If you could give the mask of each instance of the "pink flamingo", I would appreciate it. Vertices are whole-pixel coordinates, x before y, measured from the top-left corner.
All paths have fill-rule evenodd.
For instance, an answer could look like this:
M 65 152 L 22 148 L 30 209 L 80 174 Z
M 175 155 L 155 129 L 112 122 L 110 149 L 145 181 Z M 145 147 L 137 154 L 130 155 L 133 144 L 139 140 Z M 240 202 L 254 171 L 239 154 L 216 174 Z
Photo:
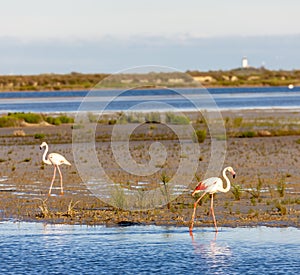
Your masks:
M 234 179 L 235 177 L 235 173 L 232 167 L 226 167 L 223 171 L 223 176 L 227 184 L 226 188 L 223 187 L 223 182 L 221 178 L 216 177 L 212 177 L 205 180 L 201 182 L 199 182 L 192 194 L 193 197 L 196 193 L 203 191 L 205 192 L 201 195 L 201 196 L 194 204 L 194 208 L 190 226 L 190 232 L 192 232 L 194 224 L 194 220 L 196 211 L 196 208 L 199 202 L 204 196 L 204 195 L 208 193 L 211 194 L 211 210 L 214 223 L 216 232 L 218 232 L 213 206 L 213 194 L 217 192 L 221 192 L 225 193 L 229 191 L 231 186 L 228 178 L 226 175 L 227 171 L 231 173 Z
M 45 142 L 44 142 L 40 145 L 40 149 L 44 148 L 45 146 L 45 150 L 42 159 L 44 163 L 50 165 L 54 165 L 54 174 L 51 183 L 48 195 L 50 196 L 51 194 L 52 187 L 55 179 L 56 173 L 56 168 L 58 169 L 60 176 L 61 191 L 61 195 L 63 195 L 63 187 L 62 174 L 60 170 L 59 165 L 63 164 L 70 165 L 71 165 L 70 162 L 65 159 L 65 157 L 57 153 L 50 153 L 46 159 L 46 156 L 48 152 L 48 144 Z

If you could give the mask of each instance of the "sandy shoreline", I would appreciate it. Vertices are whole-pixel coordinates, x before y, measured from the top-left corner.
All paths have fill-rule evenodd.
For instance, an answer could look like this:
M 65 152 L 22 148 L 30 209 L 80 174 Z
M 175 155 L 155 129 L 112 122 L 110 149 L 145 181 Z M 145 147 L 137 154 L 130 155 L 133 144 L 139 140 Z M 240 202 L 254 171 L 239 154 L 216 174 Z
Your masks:
M 20 137 L 14 135 L 15 128 L 0 128 L 0 142 L 1 146 L 0 167 L 0 220 L 13 219 L 28 221 L 39 221 L 53 223 L 90 224 L 88 225 L 104 224 L 110 226 L 136 224 L 147 224 L 188 226 L 191 217 L 194 200 L 190 192 L 198 182 L 194 179 L 185 192 L 170 203 L 170 209 L 166 206 L 151 210 L 137 211 L 128 211 L 115 208 L 100 200 L 92 193 L 82 181 L 77 171 L 72 152 L 72 130 L 70 125 L 17 128 L 25 131 L 25 136 Z M 233 187 L 227 194 L 216 194 L 215 209 L 218 226 L 254 226 L 258 225 L 277 226 L 290 226 L 299 227 L 300 205 L 300 175 L 298 166 L 300 161 L 300 135 L 284 135 L 282 136 L 260 136 L 249 138 L 228 137 L 226 141 L 227 148 L 224 166 L 232 165 L 237 173 L 237 178 L 232 182 L 241 187 L 239 199 L 233 193 Z M 100 125 L 98 130 L 102 137 L 96 140 L 103 165 L 113 179 L 119 182 L 146 180 L 153 183 L 160 181 L 161 173 L 157 173 L 150 179 L 146 177 L 136 177 L 132 179 L 117 167 L 110 151 L 109 138 L 113 125 Z M 62 167 L 65 193 L 63 197 L 59 195 L 59 181 L 55 182 L 52 196 L 48 197 L 47 194 L 53 171 L 53 167 L 41 163 L 42 152 L 38 149 L 42 140 L 33 138 L 35 133 L 44 133 L 51 151 L 63 154 L 73 165 L 69 167 Z M 223 118 L 234 120 L 238 116 L 248 122 L 253 120 L 258 130 L 257 122 L 262 119 L 282 120 L 282 118 L 297 121 L 300 113 L 296 110 L 258 110 L 247 110 L 222 111 Z M 147 125 L 139 130 L 148 138 L 131 141 L 132 155 L 139 161 L 149 161 L 148 150 L 150 145 L 155 139 L 155 133 L 160 133 L 159 126 Z M 199 165 L 196 175 L 201 179 L 209 162 L 210 154 L 210 141 L 208 137 L 201 145 L 201 152 L 199 158 Z M 213 226 L 212 219 L 209 213 L 209 199 L 198 208 L 195 226 Z M 174 171 L 178 162 L 175 141 L 166 139 L 164 144 L 172 156 L 162 170 L 167 171 Z M 270 131 L 275 127 L 282 129 L 282 125 L 273 125 L 264 130 Z M 283 187 L 283 194 L 280 193 L 280 183 Z M 240 127 L 240 131 L 245 130 Z

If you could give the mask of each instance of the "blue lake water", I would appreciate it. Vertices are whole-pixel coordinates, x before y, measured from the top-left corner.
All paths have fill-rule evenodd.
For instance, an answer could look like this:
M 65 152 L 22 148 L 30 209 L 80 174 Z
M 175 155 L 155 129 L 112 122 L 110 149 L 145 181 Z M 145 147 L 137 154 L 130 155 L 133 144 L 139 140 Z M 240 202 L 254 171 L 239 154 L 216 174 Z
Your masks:
M 216 236 L 212 228 L 195 228 L 193 238 L 189 234 L 188 229 L 184 227 L 135 226 L 129 227 L 118 227 L 67 225 L 45 225 L 41 223 L 26 223 L 0 222 L 0 274 L 150 274 L 154 273 L 161 274 L 298 274 L 300 269 L 299 229 L 293 228 L 269 228 L 265 227 L 245 228 L 222 228 Z
M 86 91 L 26 92 L 0 92 L 0 113 L 11 112 L 77 112 L 83 100 L 89 95 L 91 100 L 85 110 L 92 111 L 125 111 L 139 104 L 148 103 L 143 107 L 148 111 L 153 111 L 164 108 L 168 110 L 168 106 L 180 110 L 194 110 L 195 104 L 202 109 L 215 109 L 213 108 L 226 109 L 273 108 L 299 108 L 300 104 L 300 87 L 294 87 L 292 90 L 287 87 L 268 87 L 242 88 L 218 88 L 208 89 L 209 93 L 204 89 L 178 89 L 174 90 L 164 89 L 150 89 L 121 91 L 119 90 L 105 90 L 97 92 L 94 91 L 92 96 Z M 158 105 L 158 103 L 162 103 L 167 106 Z

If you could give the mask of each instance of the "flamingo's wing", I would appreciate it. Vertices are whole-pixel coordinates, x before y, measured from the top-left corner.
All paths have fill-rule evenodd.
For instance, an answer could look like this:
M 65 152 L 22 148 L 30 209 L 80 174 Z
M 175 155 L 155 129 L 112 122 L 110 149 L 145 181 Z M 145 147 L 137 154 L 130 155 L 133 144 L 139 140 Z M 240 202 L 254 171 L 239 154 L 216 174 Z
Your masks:
M 49 157 L 48 157 L 50 161 L 51 161 L 53 165 L 60 165 L 62 164 L 71 165 L 69 161 L 67 161 L 65 157 L 57 153 L 53 153 L 49 154 Z
M 194 191 L 195 192 L 204 191 L 208 193 L 215 192 L 216 192 L 216 189 L 218 181 L 220 181 L 220 178 L 216 177 L 212 177 L 200 182 L 199 182 Z

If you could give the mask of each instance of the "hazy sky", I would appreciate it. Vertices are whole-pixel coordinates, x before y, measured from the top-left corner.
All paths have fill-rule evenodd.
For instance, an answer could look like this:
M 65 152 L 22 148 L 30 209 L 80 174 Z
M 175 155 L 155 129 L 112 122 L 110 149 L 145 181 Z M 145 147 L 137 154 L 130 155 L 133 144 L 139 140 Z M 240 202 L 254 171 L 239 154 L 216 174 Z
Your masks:
M 289 69 L 300 68 L 300 0 L 253 0 L 249 1 L 237 0 L 185 0 L 112 0 L 108 1 L 94 0 L 14 0 L 6 1 L 0 0 L 0 73 L 36 73 L 51 72 L 66 73 L 71 71 L 90 72 L 113 72 L 132 66 L 153 64 L 176 67 L 180 70 L 195 69 L 203 70 L 216 69 L 226 69 L 240 66 L 241 56 L 246 55 L 253 66 L 265 66 L 276 69 L 283 68 Z

